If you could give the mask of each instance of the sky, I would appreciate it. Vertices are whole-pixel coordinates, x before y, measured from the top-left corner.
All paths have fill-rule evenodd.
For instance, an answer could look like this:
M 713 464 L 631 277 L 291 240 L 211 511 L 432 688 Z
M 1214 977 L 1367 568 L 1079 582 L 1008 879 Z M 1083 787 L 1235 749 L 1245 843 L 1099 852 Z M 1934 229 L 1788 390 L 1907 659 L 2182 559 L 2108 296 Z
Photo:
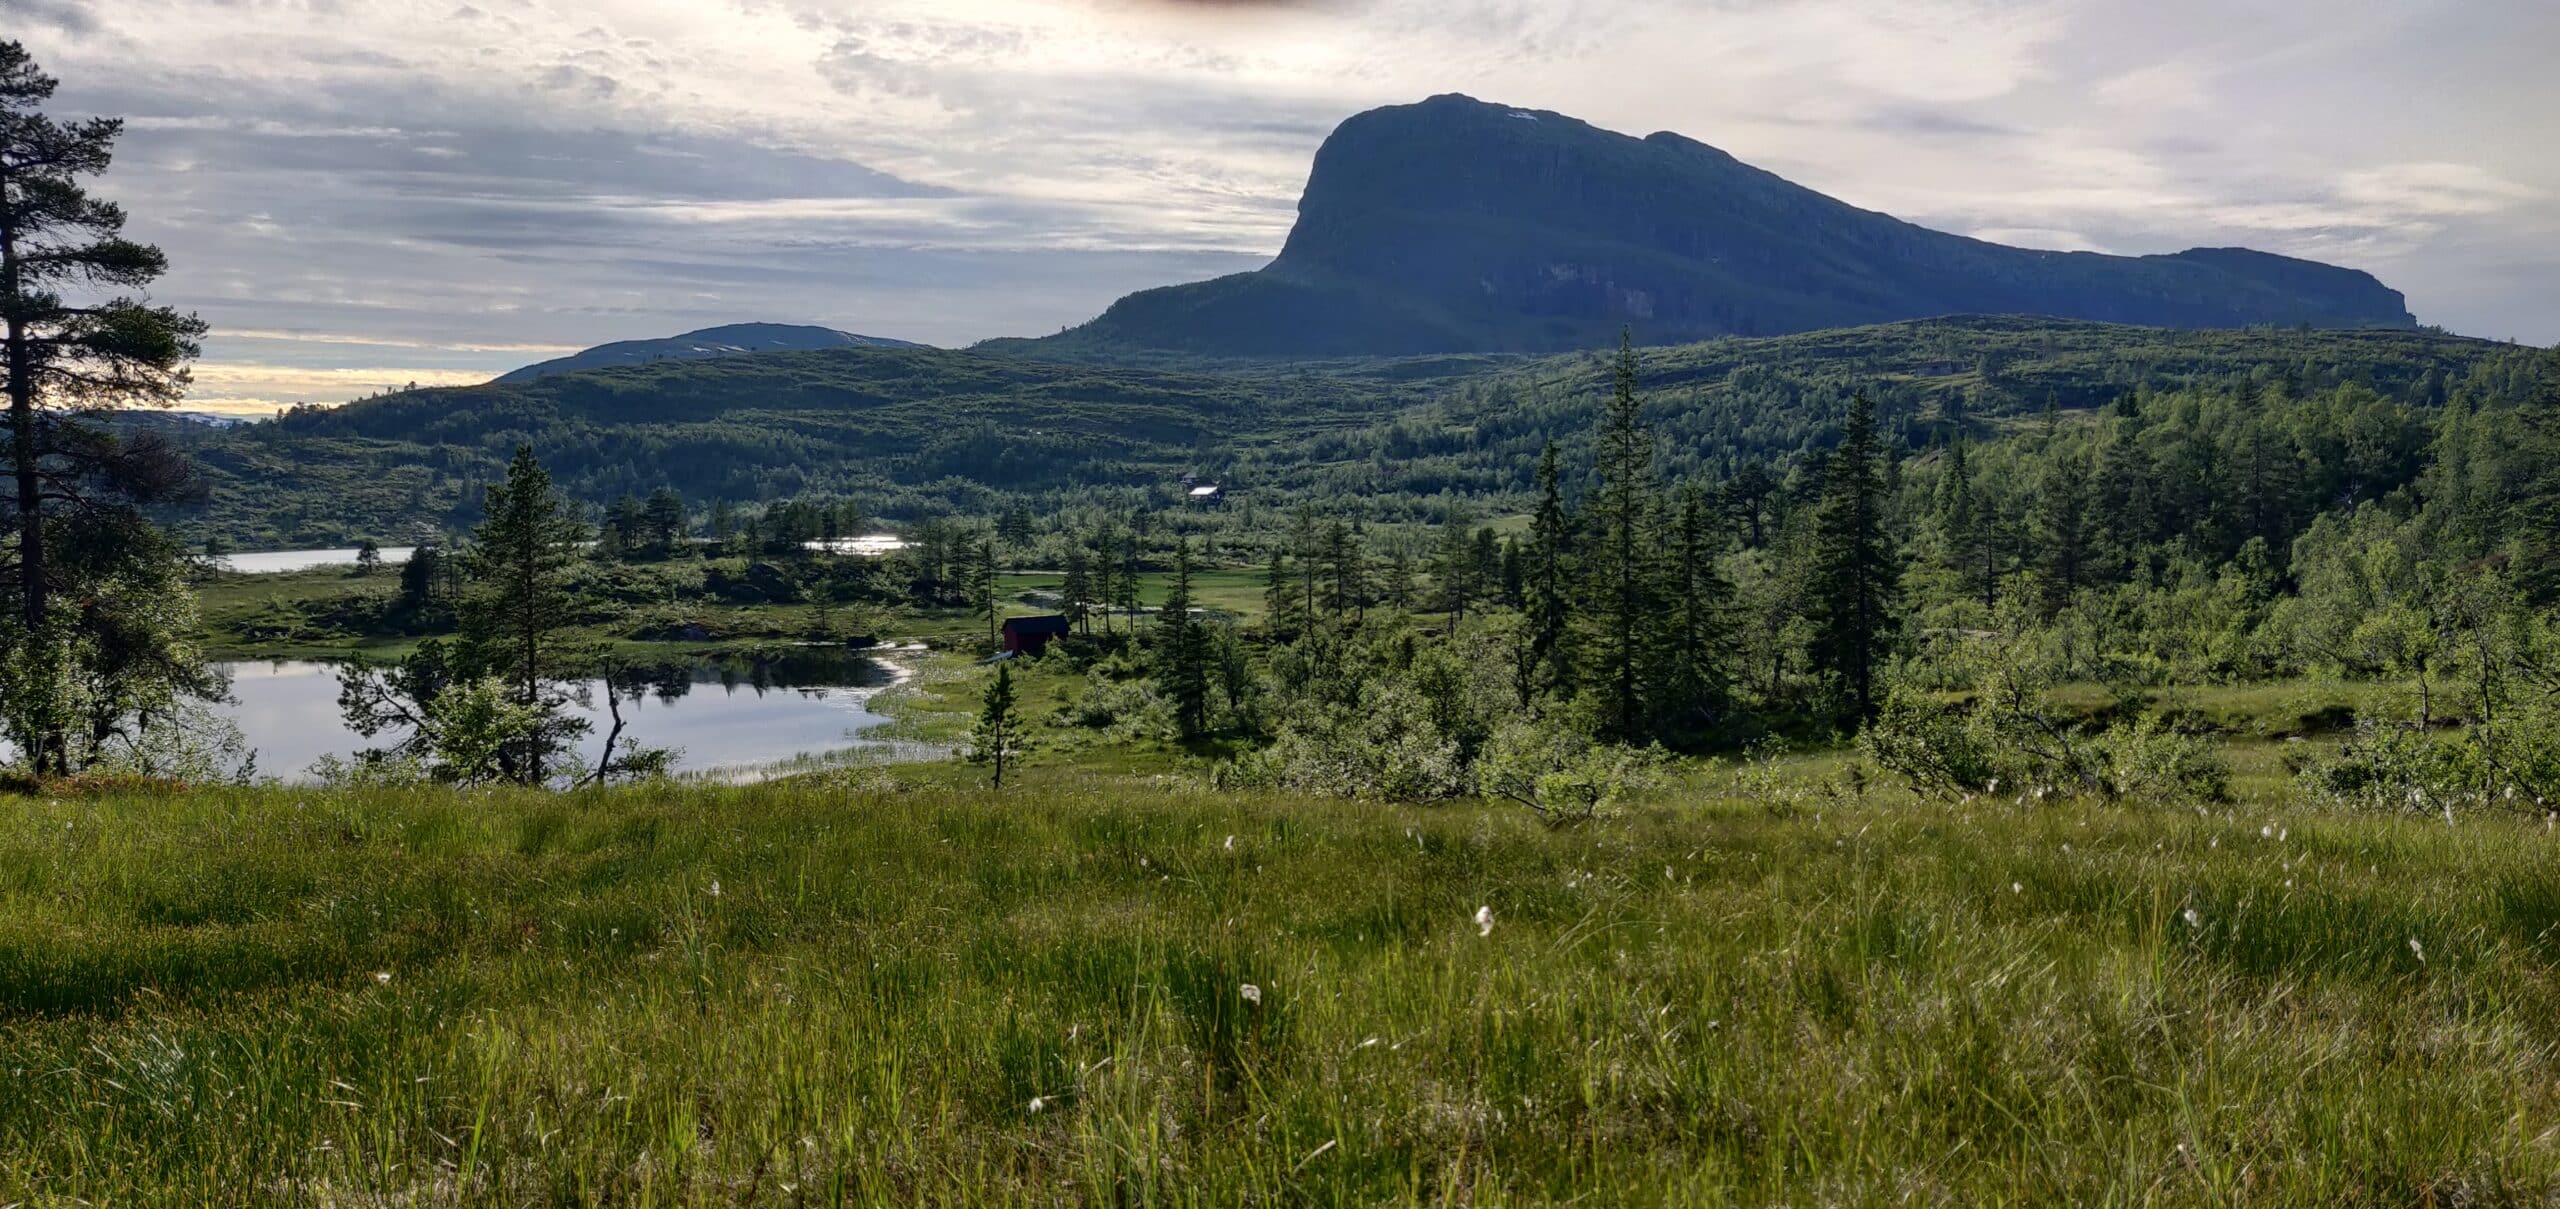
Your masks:
M 173 262 L 153 296 L 212 323 L 189 407 L 254 414 L 402 386 L 469 382 L 587 345 L 741 321 L 802 322 L 950 346 L 1071 327 L 1129 291 L 1259 267 L 1282 246 L 1315 148 L 1349 114 L 1447 92 L 1572 115 L 1631 134 L 1676 130 L 1833 196 L 1939 228 L 2034 247 L 2144 253 L 2236 244 L 2364 268 L 2406 293 L 2419 320 L 2484 338 L 2560 341 L 2560 3 L 2526 0 L 0 0 L 0 37 L 18 37 L 63 84 L 56 112 L 127 117 L 117 164 L 99 186 Z

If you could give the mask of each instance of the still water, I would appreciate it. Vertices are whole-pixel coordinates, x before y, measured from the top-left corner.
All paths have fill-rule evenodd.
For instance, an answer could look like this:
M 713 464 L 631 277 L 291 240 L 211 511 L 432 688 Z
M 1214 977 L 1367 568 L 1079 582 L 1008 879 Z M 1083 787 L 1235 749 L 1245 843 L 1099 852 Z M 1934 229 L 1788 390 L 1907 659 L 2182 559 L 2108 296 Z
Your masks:
M 904 677 L 898 666 L 880 659 L 814 650 L 808 655 L 767 662 L 721 661 L 663 669 L 638 699 L 623 701 L 624 745 L 678 748 L 677 772 L 723 780 L 751 780 L 774 774 L 795 761 L 850 754 L 879 759 L 909 759 L 941 754 L 908 743 L 864 737 L 889 719 L 869 709 L 872 698 Z M 307 660 L 227 664 L 232 702 L 220 708 L 256 751 L 259 774 L 291 781 L 307 780 L 310 767 L 324 755 L 344 756 L 397 739 L 388 734 L 369 741 L 347 729 L 339 716 L 336 666 Z M 594 724 L 580 748 L 585 765 L 592 767 L 610 727 L 601 682 L 588 685 L 591 704 L 575 710 Z
M 258 574 L 289 573 L 334 566 L 354 567 L 357 563 L 359 547 L 236 553 L 216 556 L 213 561 L 224 570 L 237 573 Z M 414 554 L 414 547 L 380 547 L 378 552 L 384 566 L 394 566 L 405 563 Z
M 357 547 L 231 553 L 214 557 L 214 563 L 225 571 L 248 574 L 269 574 L 297 572 L 327 567 L 354 567 L 359 551 Z M 874 534 L 825 542 L 804 543 L 810 550 L 847 556 L 879 558 L 907 549 L 909 544 L 894 534 Z M 414 552 L 414 546 L 380 547 L 379 552 L 383 566 L 395 566 L 406 562 Z

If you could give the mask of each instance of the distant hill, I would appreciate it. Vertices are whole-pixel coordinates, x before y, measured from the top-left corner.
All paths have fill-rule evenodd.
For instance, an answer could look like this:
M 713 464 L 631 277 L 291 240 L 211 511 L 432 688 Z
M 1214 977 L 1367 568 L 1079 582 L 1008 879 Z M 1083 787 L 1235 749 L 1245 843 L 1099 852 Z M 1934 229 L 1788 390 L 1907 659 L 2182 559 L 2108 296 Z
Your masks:
M 1132 294 L 1083 327 L 1040 340 L 991 342 L 988 349 L 1077 357 L 1171 352 L 1212 357 L 1303 358 L 1460 352 L 1550 352 L 1612 344 L 1622 324 L 1653 346 L 1731 335 L 1765 336 L 1956 314 L 2022 314 L 2174 328 L 2415 326 L 2402 296 L 2363 272 L 2232 247 L 2139 257 L 2026 250 L 1940 232 L 1836 201 L 1675 133 L 1631 138 L 1564 116 L 1447 96 L 1361 114 L 1343 123 L 1318 152 L 1295 227 L 1278 259 L 1260 271 Z
M 698 508 L 809 495 L 850 495 L 874 516 L 987 515 L 1001 498 L 1027 498 L 1046 511 L 1172 505 L 1183 472 L 1211 475 L 1264 515 L 1355 499 L 1377 521 L 1435 515 L 1454 497 L 1516 507 L 1543 444 L 1553 439 L 1581 466 L 1610 377 L 1603 349 L 1536 358 L 1496 354 L 1156 368 L 1047 362 L 968 351 L 841 348 L 710 360 L 670 360 L 509 384 L 415 390 L 225 430 L 183 425 L 211 492 L 207 510 L 185 519 L 192 537 L 215 531 L 236 548 L 323 546 L 404 535 L 422 522 L 455 532 L 475 521 L 482 487 L 500 477 L 515 446 L 532 443 L 565 492 L 592 506 L 670 485 Z M 1897 442 L 1916 448 L 2043 411 L 2101 407 L 2137 392 L 2253 381 L 2290 395 L 2350 387 L 2417 404 L 2514 398 L 2535 383 L 2536 351 L 2418 331 L 2179 331 L 2014 317 L 1940 319 L 1764 339 L 1727 339 L 1643 352 L 1640 379 L 1669 466 L 1680 471 L 1732 457 L 1786 458 L 1832 439 L 1841 401 L 1858 388 L 1872 394 Z
M 926 346 L 899 340 L 858 335 L 817 326 L 747 323 L 708 328 L 668 338 L 616 342 L 590 348 L 576 354 L 520 368 L 494 379 L 499 384 L 519 384 L 547 376 L 664 360 L 700 359 L 753 353 L 841 348 L 921 348 Z

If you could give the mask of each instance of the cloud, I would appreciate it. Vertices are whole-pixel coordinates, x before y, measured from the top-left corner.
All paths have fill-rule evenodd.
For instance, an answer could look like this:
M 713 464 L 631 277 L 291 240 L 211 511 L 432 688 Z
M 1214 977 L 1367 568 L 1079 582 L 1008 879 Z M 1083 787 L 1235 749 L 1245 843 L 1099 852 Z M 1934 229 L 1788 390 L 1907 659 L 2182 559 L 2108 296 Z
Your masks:
M 194 385 L 185 404 L 188 409 L 229 414 L 265 415 L 283 407 L 306 403 L 337 403 L 361 395 L 416 386 L 448 386 L 477 385 L 493 375 L 469 370 L 377 367 L 322 369 L 291 365 L 207 361 L 193 367 Z
M 2534 0 L 2474 0 L 2460 21 L 2415 26 L 2406 6 L 2087 0 L 1058 0 L 732 0 L 718 5 L 616 0 L 369 0 L 365 3 L 1 0 L 64 89 L 60 108 L 133 118 L 106 188 L 174 261 L 158 296 L 211 319 L 216 362 L 370 374 L 495 372 L 533 358 L 510 346 L 573 347 L 751 318 L 810 322 L 949 345 L 1081 322 L 1123 292 L 1262 264 L 1285 238 L 1312 154 L 1332 125 L 1360 109 L 1451 91 L 1577 115 L 1620 131 L 1677 130 L 1864 207 L 2022 243 L 2144 252 L 2229 242 L 2339 257 L 2408 290 L 2421 316 L 2479 330 L 2560 339 L 2560 299 L 2513 266 L 2550 264 L 2560 173 L 2532 116 L 2560 110 L 2560 87 L 2530 51 L 2560 36 L 2560 11 Z M 359 388 L 324 376 L 295 389 Z
M 2341 179 L 2338 191 L 2342 200 L 2400 214 L 2455 216 L 2492 214 L 2542 199 L 2543 191 L 2514 182 L 2476 165 L 2446 162 L 2420 162 L 2391 165 L 2348 173 Z
M 87 6 L 87 0 L 5 0 L 5 6 L 34 25 L 51 27 L 73 35 L 88 34 L 96 29 L 96 21 Z

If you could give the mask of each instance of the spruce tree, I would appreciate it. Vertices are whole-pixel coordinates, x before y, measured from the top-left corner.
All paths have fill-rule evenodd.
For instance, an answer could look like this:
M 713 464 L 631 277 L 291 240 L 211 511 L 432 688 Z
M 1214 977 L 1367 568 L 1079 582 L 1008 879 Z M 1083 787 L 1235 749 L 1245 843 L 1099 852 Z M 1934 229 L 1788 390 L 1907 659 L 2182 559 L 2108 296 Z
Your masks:
M 1135 638 L 1138 612 L 1142 604 L 1140 579 L 1141 541 L 1146 513 L 1133 513 L 1129 530 L 1121 547 L 1121 563 L 1118 576 L 1119 602 L 1129 619 L 1129 633 Z
M 1322 547 L 1327 585 L 1325 604 L 1330 616 L 1339 624 L 1352 608 L 1361 576 L 1361 555 L 1351 527 L 1339 518 L 1327 524 L 1322 540 Z
M 1065 556 L 1064 577 L 1061 587 L 1062 611 L 1081 634 L 1090 635 L 1088 604 L 1093 592 L 1089 556 L 1081 543 L 1069 541 Z
M 1209 685 L 1208 650 L 1202 623 L 1192 616 L 1191 563 L 1188 542 L 1177 538 L 1173 579 L 1157 625 L 1155 661 L 1159 690 L 1172 705 L 1179 733 L 1186 740 L 1206 733 Z
M 1010 758 L 1019 750 L 1021 728 L 1018 717 L 1015 691 L 1011 683 L 1009 666 L 999 663 L 996 677 L 990 684 L 982 700 L 982 710 L 973 734 L 974 755 L 992 767 L 992 788 L 1002 789 Z
M 1674 743 L 1694 745 L 1722 712 L 1729 680 L 1724 657 L 1732 642 L 1730 619 L 1734 590 L 1719 564 L 1727 542 L 1709 491 L 1695 482 L 1683 485 L 1673 509 L 1662 593 L 1670 602 L 1663 611 L 1662 648 L 1654 662 L 1660 670 L 1654 729 L 1659 736 Z
M 1566 683 L 1565 644 L 1569 630 L 1572 589 L 1567 551 L 1573 524 L 1564 507 L 1557 445 L 1550 440 L 1543 449 L 1536 470 L 1537 503 L 1532 516 L 1523 577 L 1523 604 L 1530 656 L 1545 687 L 1559 688 Z
M 1411 554 L 1406 542 L 1399 538 L 1392 541 L 1383 567 L 1380 588 L 1381 599 L 1400 613 L 1411 610 L 1414 597 L 1414 571 Z
M 2049 615 L 2069 605 L 2080 590 L 2089 584 L 2092 558 L 2089 529 L 2089 466 L 2086 457 L 2075 452 L 2057 455 L 2047 463 L 2037 485 L 2035 521 L 2043 609 Z
M 1107 639 L 1113 635 L 1112 611 L 1119 598 L 1116 585 L 1118 577 L 1117 542 L 1108 523 L 1097 528 L 1092 538 L 1094 569 L 1095 598 L 1101 603 L 1104 620 L 1104 634 Z
M 2517 451 L 2522 480 L 2509 517 L 2508 530 L 2514 534 L 2513 578 L 2520 589 L 2536 604 L 2560 603 L 2560 350 L 2553 350 L 2541 367 L 2542 380 L 2531 400 L 2521 410 L 2523 447 Z
M 1296 583 L 1290 567 L 1286 545 L 1276 544 L 1271 549 L 1266 569 L 1264 598 L 1271 634 L 1284 638 L 1293 636 L 1301 630 Z
M 1934 521 L 1939 535 L 1939 551 L 1947 567 L 1963 582 L 1978 557 L 1976 548 L 1981 539 L 1973 480 L 1970 468 L 1966 442 L 1959 441 L 1949 447 L 1944 468 L 1939 478 L 1933 500 Z
M 2157 474 L 2149 456 L 2130 432 L 2120 434 L 2104 451 L 2097 475 L 2092 523 L 2099 564 L 2097 578 L 2120 581 L 2134 577 L 2156 535 L 2156 515 L 2151 485 Z
M 1449 634 L 1453 637 L 1460 631 L 1468 614 L 1483 593 L 1474 546 L 1467 536 L 1466 519 L 1463 514 L 1452 514 L 1439 526 L 1437 546 L 1431 564 L 1437 602 L 1440 610 L 1447 615 Z
M 1972 543 L 1970 579 L 1986 610 L 1997 606 L 2002 581 L 2010 566 L 2015 525 L 1988 481 L 1977 479 L 1974 484 L 1972 512 L 1974 527 Z
M 1809 610 L 1815 630 L 1810 652 L 1816 666 L 1846 695 L 1853 718 L 1861 723 L 1873 717 L 1878 705 L 1878 677 L 1899 625 L 1895 607 L 1899 572 L 1898 557 L 1886 528 L 1880 466 L 1882 457 L 1873 404 L 1862 390 L 1853 396 L 1840 444 L 1827 460 L 1824 485 L 1814 520 Z
M 970 609 L 986 618 L 990 643 L 997 640 L 1004 610 L 998 589 L 997 532 L 990 529 L 978 532 L 968 549 L 967 596 Z
M 1644 635 L 1656 606 L 1651 569 L 1656 549 L 1649 522 L 1656 512 L 1652 437 L 1643 420 L 1643 404 L 1637 392 L 1637 360 L 1628 335 L 1623 334 L 1613 373 L 1613 391 L 1604 411 L 1596 446 L 1600 481 L 1589 512 L 1594 544 L 1582 582 L 1589 597 L 1582 611 L 1589 623 L 1590 688 L 1598 694 L 1599 719 L 1605 736 L 1623 742 L 1637 742 L 1645 732 L 1643 680 Z

